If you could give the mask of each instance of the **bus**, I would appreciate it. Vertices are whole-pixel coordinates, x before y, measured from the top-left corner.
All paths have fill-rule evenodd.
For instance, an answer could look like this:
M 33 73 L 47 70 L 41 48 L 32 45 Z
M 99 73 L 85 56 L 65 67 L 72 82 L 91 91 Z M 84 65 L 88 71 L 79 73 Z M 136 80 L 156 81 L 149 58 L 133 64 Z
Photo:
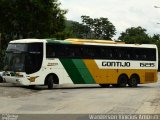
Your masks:
M 9 83 L 12 83 L 27 86 L 33 87 L 37 85 L 46 85 L 50 89 L 54 88 L 54 84 L 97 84 L 103 87 L 108 87 L 111 85 L 115 87 L 123 87 L 127 86 L 132 87 L 136 87 L 140 84 L 154 83 L 157 82 L 158 77 L 157 73 L 158 67 L 158 53 L 157 46 L 152 44 L 126 44 L 112 41 L 98 40 L 92 40 L 70 39 L 64 40 L 40 39 L 23 39 L 11 41 L 8 45 L 6 52 L 5 63 L 5 68 L 4 80 Z

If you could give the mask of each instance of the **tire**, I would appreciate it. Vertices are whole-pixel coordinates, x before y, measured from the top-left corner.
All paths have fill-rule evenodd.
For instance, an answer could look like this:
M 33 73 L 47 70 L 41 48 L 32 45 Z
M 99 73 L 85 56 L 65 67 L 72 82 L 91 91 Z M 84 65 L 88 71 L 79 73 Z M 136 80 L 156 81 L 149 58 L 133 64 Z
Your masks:
M 29 85 L 30 90 L 31 89 L 34 89 L 35 87 L 35 85 Z
M 103 88 L 108 88 L 110 85 L 111 84 L 98 84 Z
M 139 83 L 139 77 L 136 75 L 132 75 L 129 80 L 128 83 L 129 86 L 132 87 L 137 87 Z
M 54 80 L 52 75 L 50 75 L 47 80 L 48 89 L 53 89 Z
M 118 86 L 121 87 L 126 87 L 126 86 L 128 82 L 128 77 L 125 75 L 121 75 L 118 79 Z
M 3 83 L 4 82 L 2 77 L 0 75 L 0 83 Z

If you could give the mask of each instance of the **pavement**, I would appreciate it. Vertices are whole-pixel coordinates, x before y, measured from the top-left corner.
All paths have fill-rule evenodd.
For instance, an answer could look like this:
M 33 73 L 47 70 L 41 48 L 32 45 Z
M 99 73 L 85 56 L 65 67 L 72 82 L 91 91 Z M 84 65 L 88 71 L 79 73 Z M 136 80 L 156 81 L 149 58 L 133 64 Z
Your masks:
M 34 90 L 26 87 L 16 86 L 6 83 L 0 84 L 0 113 L 24 114 L 93 114 L 91 113 L 97 114 L 101 113 L 102 114 L 160 114 L 160 80 L 157 83 L 151 84 L 140 85 L 139 87 L 135 88 L 125 87 L 127 88 L 102 88 L 97 85 L 64 85 L 56 86 L 56 88 L 52 90 L 48 90 L 47 87 L 38 86 Z M 158 77 L 160 78 L 160 73 Z

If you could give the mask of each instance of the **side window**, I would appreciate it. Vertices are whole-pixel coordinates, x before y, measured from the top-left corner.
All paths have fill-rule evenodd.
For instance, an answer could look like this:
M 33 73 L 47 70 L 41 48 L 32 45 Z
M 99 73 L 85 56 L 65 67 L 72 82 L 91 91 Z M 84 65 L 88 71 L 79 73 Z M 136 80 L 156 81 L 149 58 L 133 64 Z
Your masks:
M 95 58 L 94 52 L 95 54 L 93 47 L 91 46 L 85 46 L 81 48 L 82 56 L 82 58 L 88 59 L 92 59 Z
M 156 61 L 156 49 L 147 49 L 146 52 L 146 59 L 152 61 Z
M 65 53 L 65 56 L 63 57 L 75 59 L 79 59 L 83 57 L 82 55 L 83 47 L 79 45 L 66 45 L 64 46 L 65 50 L 64 49 Z
M 126 51 L 127 55 L 128 60 L 133 60 L 132 50 L 130 48 L 126 48 L 127 53 Z
M 27 64 L 25 70 L 26 68 L 26 73 L 29 74 L 36 72 L 39 70 L 40 70 L 42 64 L 43 56 L 43 43 L 32 43 L 30 44 L 29 45 L 28 50 L 29 52 L 26 56 L 26 62 L 25 60 L 26 64 Z M 27 66 L 28 65 L 30 66 Z M 30 67 L 31 66 L 33 67 Z
M 116 50 L 117 55 L 117 59 L 121 60 L 124 59 L 123 49 L 121 48 L 117 48 L 117 52 Z
M 105 47 L 101 49 L 101 53 L 103 57 L 104 56 L 105 59 L 114 59 L 114 55 L 113 57 L 114 53 L 113 48 L 111 47 Z
M 92 48 L 95 50 L 94 51 L 95 60 L 96 59 L 103 59 L 103 56 L 101 56 L 101 47 L 97 46 Z
M 135 60 L 150 61 L 156 61 L 156 49 L 141 48 L 133 48 L 131 53 L 132 55 L 132 59 Z
M 123 47 L 117 47 L 116 54 L 117 52 L 117 59 L 120 60 L 126 60 L 125 52 Z
M 131 57 L 131 53 L 129 48 L 123 48 L 123 52 L 124 60 L 131 60 L 132 58 Z
M 78 47 L 71 45 L 68 45 L 64 46 L 64 53 L 65 53 L 64 57 L 69 58 L 73 58 L 73 59 L 78 57 L 79 51 Z M 62 49 L 63 49 L 63 48 L 62 47 Z
M 55 46 L 52 44 L 47 44 L 46 47 L 46 57 L 49 58 L 54 58 L 56 54 L 55 51 Z
M 148 57 L 147 53 L 148 55 L 147 51 L 148 53 L 147 49 L 142 49 L 144 48 L 140 49 L 139 48 L 140 60 L 147 60 L 147 55 Z
M 68 47 L 68 46 L 63 45 L 59 44 L 56 44 L 55 47 L 55 56 L 58 58 L 66 58 L 68 55 L 68 50 L 69 52 Z
M 156 53 L 156 49 L 152 49 L 150 55 L 151 55 L 151 59 L 154 61 L 156 61 L 156 57 L 157 57 Z
M 114 59 L 114 49 L 113 48 L 109 48 L 108 51 L 109 55 L 108 53 L 109 56 L 109 59 L 112 59 L 110 60 Z
M 131 52 L 130 50 L 131 56 L 131 60 L 139 60 L 139 52 L 137 48 L 131 48 Z
M 141 60 L 152 61 L 156 61 L 156 49 L 140 48 L 119 47 L 103 46 L 93 46 L 75 45 L 51 44 L 46 44 L 46 57 L 49 58 L 64 58 L 81 59 L 102 59 L 119 60 Z M 35 50 L 30 50 L 36 52 L 37 52 L 41 51 L 37 49 Z M 37 47 L 35 48 L 39 48 L 41 47 Z
M 60 44 L 47 44 L 46 53 L 47 58 L 71 58 L 75 59 L 78 58 L 82 58 L 82 50 L 83 48 L 81 46 L 77 45 L 73 46 L 75 45 L 68 45 L 64 44 L 66 45 Z
M 74 51 L 77 59 L 78 58 L 83 58 L 82 54 L 83 48 L 82 46 L 78 45 L 76 47 L 75 45 Z

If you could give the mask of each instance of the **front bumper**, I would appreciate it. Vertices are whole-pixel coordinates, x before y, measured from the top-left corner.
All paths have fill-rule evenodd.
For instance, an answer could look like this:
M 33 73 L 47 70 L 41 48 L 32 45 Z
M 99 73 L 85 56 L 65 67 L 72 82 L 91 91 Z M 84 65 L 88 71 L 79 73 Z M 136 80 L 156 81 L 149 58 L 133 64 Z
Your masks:
M 31 84 L 29 80 L 28 81 L 27 77 L 25 77 L 24 73 L 23 75 L 22 73 L 23 77 L 12 76 L 9 74 L 8 73 L 5 77 L 5 75 L 3 76 L 4 80 L 4 82 L 16 84 L 21 85 L 30 85 Z

